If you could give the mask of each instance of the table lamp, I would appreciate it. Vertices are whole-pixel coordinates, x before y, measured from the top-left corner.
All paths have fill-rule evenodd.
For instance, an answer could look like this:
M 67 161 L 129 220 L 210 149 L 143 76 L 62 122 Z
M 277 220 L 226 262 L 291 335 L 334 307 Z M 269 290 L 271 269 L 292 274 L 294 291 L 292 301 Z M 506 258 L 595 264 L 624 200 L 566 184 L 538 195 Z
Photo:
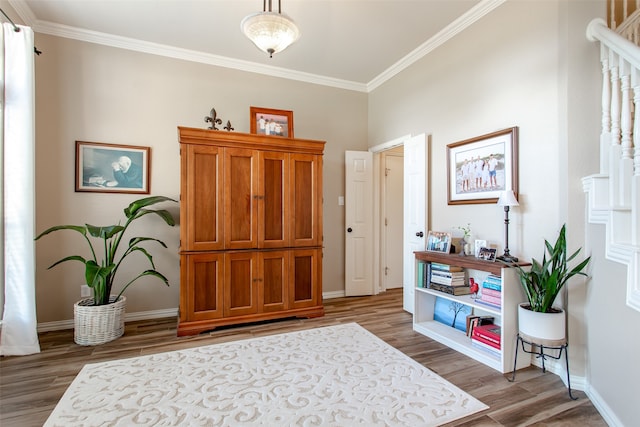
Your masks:
M 509 211 L 511 206 L 519 206 L 518 202 L 513 191 L 511 190 L 502 192 L 499 198 L 497 205 L 504 207 L 505 217 L 504 215 L 505 233 L 505 242 L 504 251 L 503 255 L 496 258 L 505 262 L 518 262 L 518 258 L 511 256 L 509 250 Z

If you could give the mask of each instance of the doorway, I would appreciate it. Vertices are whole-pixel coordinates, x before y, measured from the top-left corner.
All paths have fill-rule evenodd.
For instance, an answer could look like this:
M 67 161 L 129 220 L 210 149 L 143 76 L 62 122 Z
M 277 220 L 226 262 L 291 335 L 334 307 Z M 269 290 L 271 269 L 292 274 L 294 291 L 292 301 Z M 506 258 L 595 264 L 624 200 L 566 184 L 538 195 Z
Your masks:
M 404 147 L 400 146 L 381 152 L 381 159 L 383 174 L 382 185 L 380 198 L 381 202 L 381 258 L 380 262 L 381 270 L 381 290 L 403 288 L 403 219 Z
M 424 250 L 428 226 L 428 161 L 427 138 L 424 133 L 414 136 L 405 136 L 371 148 L 374 155 L 374 225 L 373 229 L 374 261 L 374 293 L 382 292 L 394 286 L 393 281 L 403 284 L 403 308 L 413 314 L 414 308 L 415 257 L 414 251 Z M 393 165 L 393 161 L 402 159 L 402 191 L 391 190 L 396 183 L 386 181 L 387 160 Z M 390 210 L 384 207 L 393 203 L 395 207 L 402 206 L 402 222 L 398 221 L 393 224 L 396 228 L 385 225 Z M 394 279 L 391 270 L 396 273 L 399 253 L 401 254 L 402 281 Z M 393 249 L 395 244 L 399 245 L 399 250 Z

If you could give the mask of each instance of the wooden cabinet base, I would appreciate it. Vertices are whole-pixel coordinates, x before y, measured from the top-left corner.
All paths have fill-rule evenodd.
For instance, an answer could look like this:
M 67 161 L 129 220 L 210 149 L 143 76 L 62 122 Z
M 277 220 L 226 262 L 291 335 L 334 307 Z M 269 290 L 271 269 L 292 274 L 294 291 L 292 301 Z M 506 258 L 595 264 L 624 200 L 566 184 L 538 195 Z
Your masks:
M 227 317 L 197 321 L 180 321 L 178 325 L 177 332 L 177 336 L 185 336 L 194 335 L 223 326 L 241 324 L 287 318 L 311 318 L 324 316 L 324 306 L 316 306 L 302 309 L 295 309 L 270 313 L 261 313 L 241 316 Z

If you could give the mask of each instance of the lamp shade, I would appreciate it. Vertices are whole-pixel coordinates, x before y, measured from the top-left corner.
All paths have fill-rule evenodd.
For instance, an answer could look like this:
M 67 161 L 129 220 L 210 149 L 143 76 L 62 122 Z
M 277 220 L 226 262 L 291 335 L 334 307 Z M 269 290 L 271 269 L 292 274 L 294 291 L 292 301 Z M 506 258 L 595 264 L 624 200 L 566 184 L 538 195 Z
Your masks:
M 246 16 L 241 23 L 241 28 L 244 34 L 261 50 L 267 53 L 272 57 L 273 54 L 280 52 L 296 41 L 300 36 L 300 31 L 294 22 L 287 16 L 283 14 L 269 11 L 265 11 Z
M 507 190 L 509 191 L 503 191 L 501 194 L 497 203 L 500 206 L 519 206 L 519 204 L 517 200 L 513 191 L 511 190 Z

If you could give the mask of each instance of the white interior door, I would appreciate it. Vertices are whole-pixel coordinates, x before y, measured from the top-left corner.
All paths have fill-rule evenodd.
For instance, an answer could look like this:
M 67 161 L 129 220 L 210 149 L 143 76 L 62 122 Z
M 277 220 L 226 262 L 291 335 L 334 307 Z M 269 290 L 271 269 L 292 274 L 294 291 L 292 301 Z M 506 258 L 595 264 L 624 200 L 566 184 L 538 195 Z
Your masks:
M 373 156 L 372 152 L 346 151 L 345 156 L 345 220 L 346 224 L 345 235 L 345 296 L 374 295 L 372 254 L 373 240 Z
M 404 233 L 403 272 L 403 308 L 410 313 L 414 313 L 415 261 L 414 251 L 422 251 L 426 249 L 427 222 L 426 211 L 427 213 L 426 180 L 427 175 L 426 140 L 425 135 L 421 134 L 406 140 L 404 144 Z
M 384 217 L 382 221 L 384 233 L 384 262 L 383 267 L 384 289 L 400 288 L 403 287 L 403 247 L 404 243 L 403 232 L 403 187 L 404 173 L 403 158 L 401 153 L 397 154 L 385 154 L 384 181 Z

